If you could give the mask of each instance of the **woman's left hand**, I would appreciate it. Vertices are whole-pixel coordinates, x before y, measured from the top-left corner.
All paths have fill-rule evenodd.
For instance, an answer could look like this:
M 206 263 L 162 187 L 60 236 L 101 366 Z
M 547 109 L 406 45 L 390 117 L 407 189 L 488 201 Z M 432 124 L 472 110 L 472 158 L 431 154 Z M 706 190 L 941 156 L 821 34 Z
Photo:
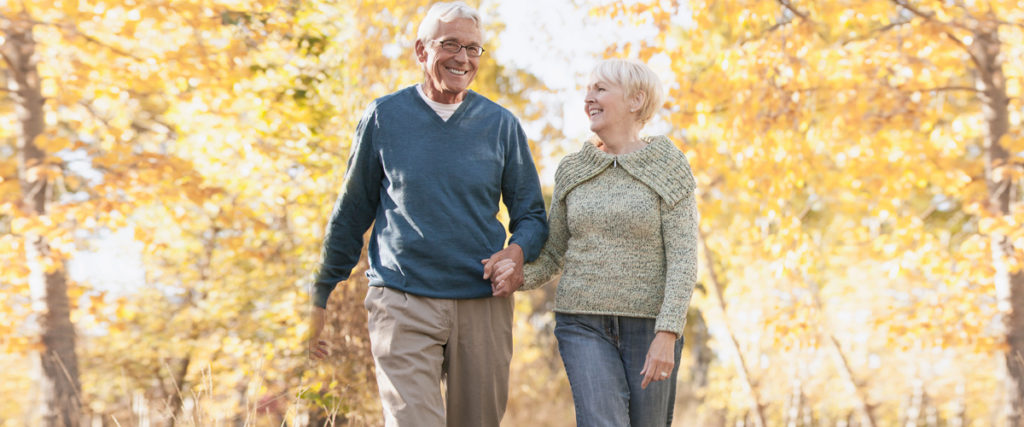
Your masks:
M 675 364 L 675 342 L 678 337 L 675 333 L 664 331 L 658 331 L 651 345 L 647 354 L 643 370 L 640 372 L 643 376 L 641 387 L 644 389 L 652 382 L 666 380 L 670 378 Z

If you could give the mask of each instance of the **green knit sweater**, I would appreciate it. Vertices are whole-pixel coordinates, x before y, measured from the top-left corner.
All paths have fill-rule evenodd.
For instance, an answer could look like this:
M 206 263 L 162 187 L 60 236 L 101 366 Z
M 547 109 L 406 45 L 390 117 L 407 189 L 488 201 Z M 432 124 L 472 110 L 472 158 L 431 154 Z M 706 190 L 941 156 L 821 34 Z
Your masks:
M 648 145 L 634 152 L 616 156 L 603 152 L 590 143 L 561 161 L 555 176 L 555 188 L 549 216 L 550 234 L 538 259 L 524 266 L 524 289 L 539 288 L 565 267 L 556 292 L 555 311 L 563 313 L 614 315 L 656 319 L 656 330 L 674 332 L 681 336 L 697 273 L 697 239 L 698 216 L 694 194 L 695 182 L 686 157 L 664 136 L 645 138 Z

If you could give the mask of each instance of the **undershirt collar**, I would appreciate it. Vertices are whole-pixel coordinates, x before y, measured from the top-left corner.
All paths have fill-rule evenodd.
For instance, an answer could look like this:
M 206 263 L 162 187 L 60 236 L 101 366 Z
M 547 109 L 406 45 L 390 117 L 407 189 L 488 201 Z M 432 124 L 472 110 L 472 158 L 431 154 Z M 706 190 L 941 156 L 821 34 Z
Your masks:
M 422 84 L 417 84 L 416 87 L 417 92 L 424 101 L 446 122 L 451 117 L 461 104 L 463 101 L 453 104 L 446 104 L 437 102 L 427 97 L 422 88 Z

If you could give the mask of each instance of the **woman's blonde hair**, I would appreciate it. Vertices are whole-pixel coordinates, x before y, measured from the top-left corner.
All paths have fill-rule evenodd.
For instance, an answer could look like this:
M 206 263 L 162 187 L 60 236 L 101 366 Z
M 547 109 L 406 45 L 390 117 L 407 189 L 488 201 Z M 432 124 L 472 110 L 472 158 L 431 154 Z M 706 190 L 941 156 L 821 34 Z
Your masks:
M 662 106 L 664 97 L 661 82 L 657 75 L 645 64 L 639 61 L 618 59 L 608 59 L 600 62 L 594 67 L 591 73 L 592 80 L 618 85 L 624 89 L 625 95 L 628 100 L 640 93 L 644 94 L 643 102 L 636 112 L 637 118 L 641 123 L 645 123 L 651 119 L 656 111 Z

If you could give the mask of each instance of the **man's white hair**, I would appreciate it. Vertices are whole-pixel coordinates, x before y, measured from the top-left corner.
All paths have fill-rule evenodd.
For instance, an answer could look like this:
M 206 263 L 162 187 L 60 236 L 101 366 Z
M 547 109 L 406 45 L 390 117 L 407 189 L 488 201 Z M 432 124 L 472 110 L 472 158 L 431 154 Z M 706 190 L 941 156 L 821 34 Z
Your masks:
M 482 37 L 483 31 L 480 15 L 476 10 L 460 0 L 451 2 L 439 2 L 432 5 L 418 28 L 417 40 L 423 42 L 429 41 L 430 38 L 434 36 L 441 22 L 449 22 L 461 18 L 472 19 Z

